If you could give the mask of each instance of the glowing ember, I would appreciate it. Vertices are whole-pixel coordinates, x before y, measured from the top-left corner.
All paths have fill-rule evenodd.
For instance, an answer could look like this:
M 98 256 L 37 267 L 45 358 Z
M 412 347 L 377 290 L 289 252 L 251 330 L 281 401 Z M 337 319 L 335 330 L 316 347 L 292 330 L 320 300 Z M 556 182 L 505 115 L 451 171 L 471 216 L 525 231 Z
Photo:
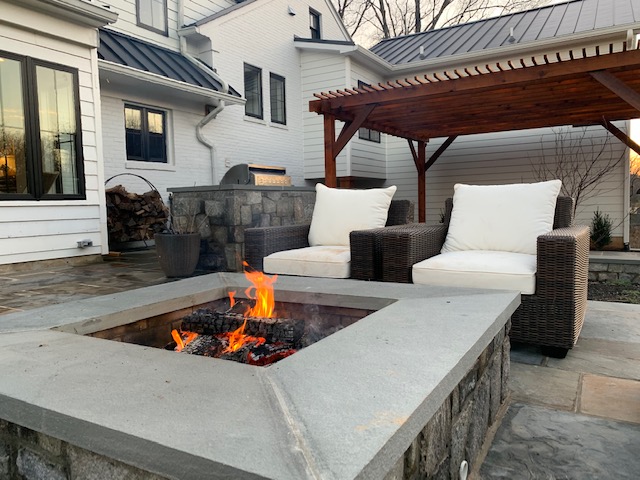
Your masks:
M 178 332 L 175 328 L 171 332 L 172 337 L 176 343 L 175 351 L 179 352 L 184 349 L 184 347 L 196 338 L 197 338 L 198 334 L 193 332 Z
M 245 320 L 241 327 L 240 327 L 234 331 L 219 335 L 219 336 L 223 337 L 227 337 L 229 343 L 227 348 L 222 353 L 234 352 L 240 349 L 244 345 L 248 343 L 253 343 L 255 347 L 265 343 L 266 339 L 262 337 L 256 337 L 244 334 L 246 323 L 246 317 Z

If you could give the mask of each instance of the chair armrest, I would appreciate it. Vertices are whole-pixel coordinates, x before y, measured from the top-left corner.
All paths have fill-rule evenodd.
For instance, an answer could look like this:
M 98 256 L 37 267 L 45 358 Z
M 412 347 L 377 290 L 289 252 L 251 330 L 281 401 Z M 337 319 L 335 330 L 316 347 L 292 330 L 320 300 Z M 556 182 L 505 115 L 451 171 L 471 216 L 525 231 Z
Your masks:
M 536 284 L 536 295 L 543 297 L 557 297 L 561 296 L 572 299 L 583 304 L 585 309 L 588 284 L 588 271 L 590 234 L 589 227 L 584 225 L 577 225 L 553 230 L 547 234 L 539 236 L 537 240 L 537 261 Z
M 381 241 L 384 233 L 403 229 L 408 226 L 405 224 L 372 229 L 352 231 L 350 235 L 351 267 L 351 273 L 350 278 L 362 280 L 369 280 L 382 281 L 382 268 Z
M 439 254 L 446 237 L 448 227 L 442 224 L 438 225 L 410 224 L 402 226 L 392 227 L 381 233 L 382 281 L 410 283 L 412 279 L 412 267 L 415 263 Z
M 245 259 L 252 269 L 263 271 L 263 258 L 276 252 L 307 247 L 309 246 L 308 237 L 310 225 L 293 225 L 289 226 L 281 226 L 250 228 L 246 229 L 244 233 L 245 245 Z

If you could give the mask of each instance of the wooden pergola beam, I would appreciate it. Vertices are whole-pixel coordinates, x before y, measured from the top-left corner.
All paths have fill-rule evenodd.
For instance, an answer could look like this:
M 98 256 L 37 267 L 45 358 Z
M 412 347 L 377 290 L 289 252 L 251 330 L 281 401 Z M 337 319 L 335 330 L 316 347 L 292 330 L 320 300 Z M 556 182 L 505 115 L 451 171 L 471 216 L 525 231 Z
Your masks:
M 438 149 L 431 156 L 428 161 L 425 165 L 425 171 L 429 169 L 436 161 L 446 150 L 455 140 L 459 136 L 453 135 L 448 137 Z
M 335 136 L 335 116 L 329 114 L 324 116 L 324 134 L 325 156 L 325 185 L 333 188 L 337 187 L 337 179 L 336 158 L 353 136 L 359 129 L 365 121 L 370 113 L 375 109 L 376 104 L 365 106 L 356 116 L 352 121 L 346 121 L 337 139 Z
M 330 113 L 340 107 L 350 107 L 372 103 L 383 105 L 400 101 L 404 101 L 452 92 L 477 91 L 485 88 L 489 89 L 527 83 L 532 84 L 538 82 L 544 83 L 556 78 L 577 76 L 609 69 L 622 69 L 640 64 L 640 50 L 628 51 L 608 54 L 547 64 L 500 71 L 496 71 L 449 80 L 435 81 L 418 85 L 401 88 L 395 88 L 355 95 L 343 96 L 337 96 L 333 98 L 310 101 L 310 111 L 320 113 Z
M 418 141 L 418 146 L 416 150 L 412 140 L 408 138 L 408 143 L 415 163 L 418 175 L 418 218 L 419 222 L 424 223 L 426 220 L 426 146 L 427 141 Z
M 627 146 L 637 154 L 640 155 L 640 145 L 634 141 L 625 133 L 618 128 L 609 121 L 603 117 L 602 122 L 602 126 L 615 136 Z
M 640 112 L 640 94 L 630 87 L 625 83 L 609 72 L 605 71 L 596 71 L 589 74 L 603 85 L 636 109 Z

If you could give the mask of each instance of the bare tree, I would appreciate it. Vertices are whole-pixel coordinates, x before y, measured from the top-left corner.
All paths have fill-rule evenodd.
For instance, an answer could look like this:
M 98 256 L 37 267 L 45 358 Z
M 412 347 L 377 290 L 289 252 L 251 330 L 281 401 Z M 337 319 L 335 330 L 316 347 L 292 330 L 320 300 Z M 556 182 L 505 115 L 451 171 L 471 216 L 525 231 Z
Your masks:
M 603 140 L 599 141 L 593 138 L 585 126 L 579 133 L 575 134 L 575 130 L 567 128 L 554 129 L 555 141 L 550 153 L 543 145 L 541 158 L 531 162 L 534 176 L 538 181 L 557 179 L 562 180 L 562 194 L 573 198 L 575 202 L 574 207 L 574 214 L 581 203 L 601 193 L 622 187 L 618 185 L 602 191 L 602 183 L 610 178 L 625 158 L 626 150 L 617 155 L 611 143 L 618 140 L 608 134 Z
M 352 35 L 362 27 L 367 25 L 371 31 L 372 40 L 376 41 L 397 36 L 426 31 L 488 17 L 495 16 L 538 6 L 549 2 L 551 0 L 334 0 L 338 13 Z

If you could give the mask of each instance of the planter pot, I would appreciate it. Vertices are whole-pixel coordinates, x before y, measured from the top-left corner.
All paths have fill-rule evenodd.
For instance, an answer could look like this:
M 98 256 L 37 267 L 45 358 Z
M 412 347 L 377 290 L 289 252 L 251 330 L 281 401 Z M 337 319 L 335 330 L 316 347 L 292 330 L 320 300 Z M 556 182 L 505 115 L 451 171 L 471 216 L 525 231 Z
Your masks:
M 167 277 L 186 277 L 191 276 L 194 272 L 198 262 L 200 250 L 200 233 L 186 234 L 158 233 L 154 235 L 156 247 L 156 251 L 160 266 Z

